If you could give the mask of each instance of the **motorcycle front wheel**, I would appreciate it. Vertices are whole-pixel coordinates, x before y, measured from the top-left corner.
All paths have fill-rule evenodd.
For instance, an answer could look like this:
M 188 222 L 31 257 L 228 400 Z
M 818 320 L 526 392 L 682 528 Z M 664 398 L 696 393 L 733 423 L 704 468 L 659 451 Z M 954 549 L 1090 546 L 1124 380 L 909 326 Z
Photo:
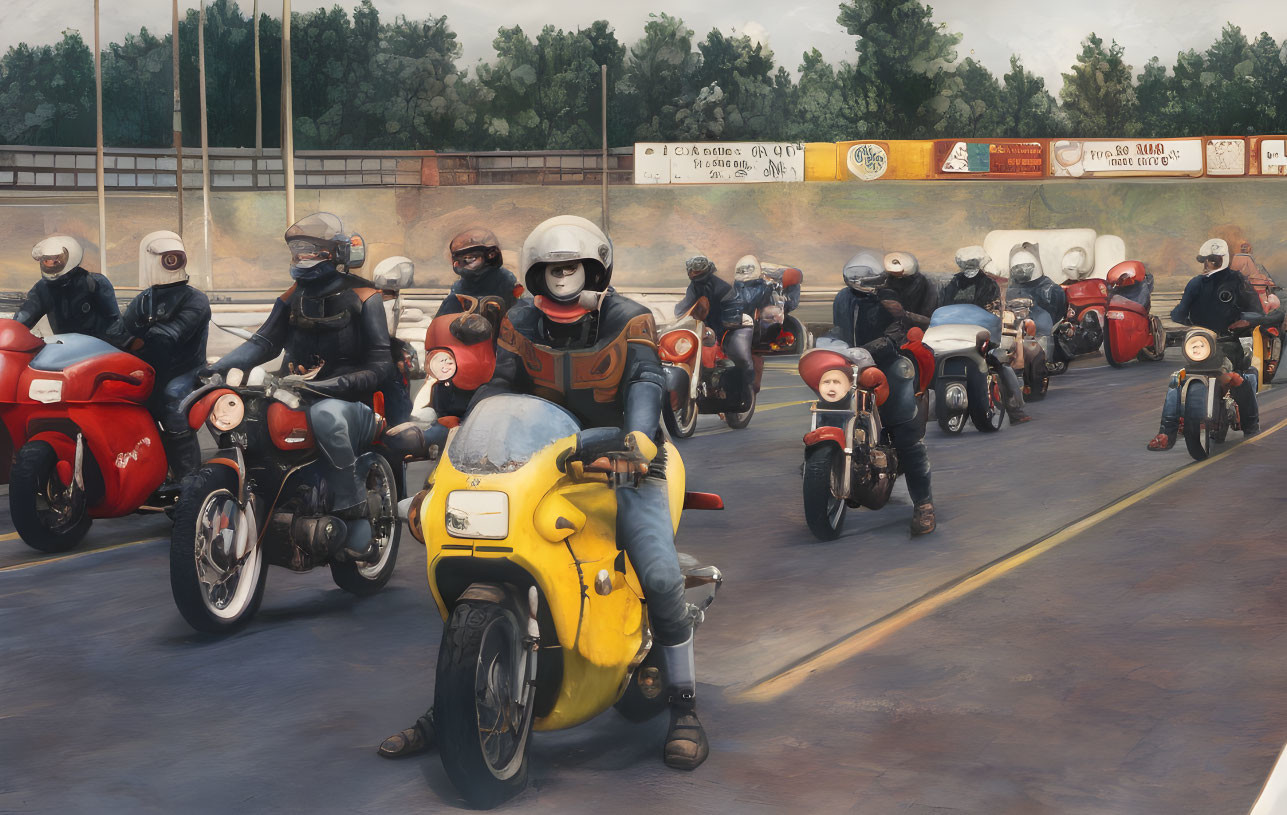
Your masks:
M 829 541 L 839 537 L 847 507 L 843 492 L 845 456 L 834 444 L 821 444 L 806 453 L 803 482 L 804 515 L 810 530 L 818 540 Z
M 533 720 L 532 692 L 521 693 L 517 685 L 517 658 L 524 634 L 514 613 L 495 603 L 468 601 L 455 606 L 444 628 L 437 664 L 434 705 L 441 758 L 448 777 L 465 799 L 476 808 L 493 808 L 514 796 L 526 786 L 528 771 L 528 751 Z M 526 696 L 526 705 L 513 701 L 516 696 Z
M 935 411 L 937 422 L 943 431 L 950 434 L 958 434 L 963 432 L 967 420 L 968 410 L 954 410 L 949 407 L 948 397 L 949 389 L 964 386 L 957 380 L 949 380 L 945 379 L 937 382 L 935 389 Z
M 11 469 L 9 487 L 9 504 L 14 529 L 29 547 L 45 553 L 65 552 L 73 548 L 81 541 L 92 524 L 83 492 L 77 500 L 69 485 L 63 486 L 57 472 L 58 456 L 51 444 L 41 441 L 31 441 L 20 448 Z
M 204 466 L 186 480 L 175 510 L 170 552 L 170 576 L 172 592 L 178 610 L 193 628 L 206 633 L 227 634 L 239 629 L 251 620 L 262 602 L 266 581 L 267 570 L 252 513 L 244 512 L 237 502 L 238 481 L 235 473 L 225 466 Z M 240 559 L 236 557 L 237 540 L 246 535 L 245 553 Z
M 696 399 L 685 395 L 681 408 L 675 408 L 668 405 L 663 410 L 663 416 L 668 432 L 675 438 L 686 439 L 691 437 L 695 431 L 699 413 Z
M 727 412 L 723 414 L 724 419 L 727 425 L 732 429 L 743 429 L 747 427 L 755 411 L 757 395 L 752 394 L 752 400 L 748 409 L 740 412 Z
M 1187 449 L 1193 460 L 1202 461 L 1210 455 L 1211 423 L 1208 419 L 1206 406 L 1207 398 L 1207 383 L 1195 380 L 1188 388 L 1184 403 L 1184 435 Z
M 969 394 L 969 408 L 970 418 L 977 430 L 986 433 L 1000 431 L 1005 418 L 1004 404 L 1000 394 L 998 374 L 990 372 L 986 375 L 971 371 L 967 381 L 967 387 Z
M 1159 318 L 1150 317 L 1150 326 L 1153 339 L 1152 343 L 1140 351 L 1136 358 L 1142 361 L 1159 361 L 1164 358 L 1166 346 L 1166 333 Z
M 333 580 L 338 587 L 352 594 L 363 597 L 374 595 L 384 587 L 394 571 L 402 525 L 397 515 L 397 484 L 392 465 L 382 455 L 371 453 L 359 460 L 359 466 L 367 466 L 366 485 L 368 496 L 374 496 L 375 502 L 368 498 L 368 508 L 378 503 L 379 509 L 370 515 L 377 555 L 373 560 L 361 562 L 331 562 L 330 567 Z

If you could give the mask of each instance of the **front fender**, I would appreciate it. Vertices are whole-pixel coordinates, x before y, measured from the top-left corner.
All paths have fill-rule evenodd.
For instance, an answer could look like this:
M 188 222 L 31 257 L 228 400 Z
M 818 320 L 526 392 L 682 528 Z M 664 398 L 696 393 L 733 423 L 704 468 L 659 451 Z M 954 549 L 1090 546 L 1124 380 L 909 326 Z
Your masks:
M 203 466 L 210 467 L 224 467 L 232 471 L 236 475 L 238 486 L 238 500 L 243 506 L 247 498 L 245 473 L 246 469 L 243 455 L 238 447 L 219 449 L 208 459 L 204 462 Z
M 806 450 L 806 454 L 814 448 L 822 444 L 834 444 L 842 451 L 846 449 L 848 440 L 845 435 L 844 428 L 826 426 L 815 429 L 806 434 L 803 439 Z
M 684 401 L 690 398 L 690 375 L 686 369 L 676 364 L 667 364 L 663 367 L 668 393 L 673 396 L 679 394 Z M 683 406 L 682 401 L 676 407 Z

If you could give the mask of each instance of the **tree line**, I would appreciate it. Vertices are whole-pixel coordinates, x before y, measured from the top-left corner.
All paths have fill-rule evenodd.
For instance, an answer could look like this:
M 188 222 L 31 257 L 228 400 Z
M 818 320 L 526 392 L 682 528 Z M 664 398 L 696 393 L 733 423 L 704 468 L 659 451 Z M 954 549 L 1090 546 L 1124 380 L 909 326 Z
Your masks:
M 351 15 L 340 6 L 292 15 L 292 91 L 297 149 L 390 149 L 493 150 L 589 149 L 600 146 L 600 65 L 608 65 L 608 140 L 615 146 L 641 141 L 725 140 L 836 141 L 861 138 L 1179 136 L 1287 133 L 1287 49 L 1266 32 L 1251 40 L 1230 23 L 1208 49 L 1181 51 L 1169 67 L 1154 56 L 1136 72 L 1119 44 L 1090 33 L 1056 94 L 1015 55 L 1000 78 L 973 58 L 958 59 L 961 37 L 933 19 L 933 9 L 913 0 L 849 0 L 840 5 L 837 22 L 857 40 L 853 57 L 833 66 L 815 48 L 801 56 L 797 76 L 761 43 L 713 29 L 701 40 L 678 16 L 651 14 L 640 38 L 626 46 L 606 20 L 570 32 L 546 25 L 534 38 L 517 26 L 500 28 L 492 44 L 495 56 L 472 71 L 457 65 L 463 49 L 445 17 L 382 19 L 372 0 L 362 0 Z M 0 141 L 7 144 L 89 146 L 95 141 L 93 53 L 78 31 L 67 30 L 55 45 L 16 45 L 0 58 Z M 102 57 L 105 142 L 114 146 L 163 147 L 172 144 L 172 36 L 157 37 L 145 28 L 105 47 Z M 207 6 L 205 45 L 209 139 L 213 146 L 254 146 L 253 23 L 233 0 L 215 0 Z M 260 16 L 264 146 L 280 145 L 281 20 Z M 191 9 L 179 26 L 184 145 L 199 145 L 197 12 Z

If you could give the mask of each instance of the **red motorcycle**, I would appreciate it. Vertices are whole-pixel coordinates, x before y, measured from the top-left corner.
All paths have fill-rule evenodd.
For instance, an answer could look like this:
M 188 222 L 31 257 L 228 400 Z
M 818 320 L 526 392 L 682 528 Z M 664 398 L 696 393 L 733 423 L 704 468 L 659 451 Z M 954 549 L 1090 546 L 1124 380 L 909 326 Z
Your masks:
M 743 383 L 742 374 L 724 352 L 714 331 L 696 319 L 692 311 L 665 330 L 659 337 L 659 356 L 668 385 L 668 404 L 663 405 L 663 418 L 670 434 L 678 439 L 693 436 L 699 414 L 719 414 L 731 429 L 743 429 L 748 425 L 755 411 L 754 393 L 749 408 L 739 412 Z
M 1073 281 L 1063 284 L 1068 306 L 1066 318 L 1054 327 L 1054 337 L 1064 359 L 1070 359 L 1083 354 L 1093 353 L 1100 348 L 1104 335 L 1105 314 L 1109 303 L 1108 285 L 1101 279 L 1092 278 Z
M 1142 262 L 1132 260 L 1116 264 L 1108 273 L 1112 295 L 1105 315 L 1106 328 L 1103 344 L 1103 353 L 1108 363 L 1114 367 L 1123 367 L 1134 358 L 1143 361 L 1157 361 L 1163 358 L 1166 346 L 1166 334 L 1159 318 L 1150 314 L 1150 292 L 1143 290 L 1144 303 L 1115 292 L 1146 282 L 1146 273 Z
M 145 404 L 154 385 L 154 370 L 137 358 L 93 337 L 76 334 L 57 335 L 43 341 L 18 321 L 0 318 L 0 416 L 14 455 L 8 475 L 10 509 L 15 529 L 27 545 L 49 553 L 71 550 L 83 537 L 95 518 L 121 517 L 143 509 L 157 511 L 174 498 L 154 494 L 166 476 L 167 464 L 158 429 Z

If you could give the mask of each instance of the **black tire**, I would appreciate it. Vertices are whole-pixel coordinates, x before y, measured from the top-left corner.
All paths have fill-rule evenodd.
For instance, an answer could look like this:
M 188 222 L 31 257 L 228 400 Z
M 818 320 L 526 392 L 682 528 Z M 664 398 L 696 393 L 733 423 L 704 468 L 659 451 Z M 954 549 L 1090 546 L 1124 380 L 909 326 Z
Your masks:
M 381 509 L 376 515 L 370 517 L 379 557 L 371 562 L 331 562 L 330 567 L 334 583 L 349 593 L 363 597 L 371 596 L 379 592 L 389 580 L 395 568 L 402 526 L 397 514 L 398 497 L 396 476 L 391 463 L 383 456 L 375 453 L 364 455 L 357 464 L 367 466 L 367 490 L 378 497 Z
M 1268 345 L 1270 350 L 1265 360 L 1263 376 L 1263 384 L 1267 385 L 1272 383 L 1274 380 L 1281 362 L 1283 343 L 1281 336 L 1274 336 L 1269 339 Z
M 1000 383 L 994 383 L 994 378 L 999 376 L 993 372 L 985 375 L 971 369 L 966 382 L 969 401 L 969 412 L 971 421 L 980 432 L 996 432 L 1000 430 L 1006 415 L 1003 402 L 1000 398 L 993 398 Z
M 795 317 L 789 315 L 785 317 L 784 323 L 789 331 L 791 331 L 795 338 L 795 342 L 791 352 L 797 355 L 802 354 L 810 348 L 808 329 Z
M 1195 381 L 1188 387 L 1183 407 L 1185 443 L 1189 453 L 1194 460 L 1201 461 L 1207 458 L 1210 453 L 1211 430 L 1206 413 L 1207 383 L 1203 381 Z
M 1140 361 L 1160 361 L 1164 359 L 1166 346 L 1166 333 L 1159 318 L 1150 316 L 1150 325 L 1154 339 L 1153 343 L 1141 350 L 1137 356 Z
M 668 684 L 660 655 L 662 646 L 655 644 L 627 682 L 625 690 L 621 698 L 614 704 L 614 708 L 626 719 L 636 724 L 651 720 L 668 709 L 668 702 L 665 690 Z
M 696 399 L 686 395 L 683 398 L 683 406 L 677 409 L 667 406 L 663 409 L 663 416 L 668 431 L 674 438 L 685 439 L 689 438 L 695 433 L 699 412 Z
M 1050 376 L 1043 362 L 1027 366 L 1023 373 L 1023 383 L 1028 389 L 1028 393 L 1024 395 L 1026 401 L 1039 401 L 1045 398 L 1049 390 Z
M 440 753 L 446 773 L 462 796 L 475 808 L 493 808 L 523 790 L 528 777 L 528 755 L 534 708 L 532 703 L 517 711 L 508 710 L 513 698 L 502 694 L 504 705 L 494 716 L 485 710 L 480 718 L 479 704 L 498 696 L 490 681 L 508 678 L 512 683 L 515 667 L 512 663 L 505 669 L 505 659 L 512 660 L 523 630 L 513 612 L 494 603 L 468 601 L 455 606 L 445 626 L 437 663 L 434 706 Z M 497 740 L 494 755 L 485 747 L 497 734 L 490 730 L 485 738 L 482 730 L 506 714 L 511 712 L 507 743 Z M 492 640 L 498 641 L 493 655 Z
M 838 537 L 842 528 L 847 507 L 845 497 L 837 495 L 843 483 L 844 454 L 835 444 L 821 444 L 806 452 L 803 481 L 804 514 L 810 530 L 817 539 L 824 541 L 833 540 Z
M 1234 421 L 1234 415 L 1228 408 L 1225 399 L 1219 398 L 1215 406 L 1216 414 L 1211 424 L 1210 433 L 1210 441 L 1216 443 L 1223 443 Z
M 1047 370 L 1051 375 L 1060 375 L 1066 372 L 1068 367 L 1068 362 L 1065 360 L 1061 360 L 1053 362 L 1048 360 L 1046 364 Z
M 202 576 L 211 577 L 213 570 L 220 568 L 210 556 L 202 566 L 199 558 L 211 550 L 210 530 L 220 516 L 226 520 L 235 509 L 238 484 L 236 474 L 225 466 L 204 466 L 185 480 L 175 511 L 170 550 L 170 581 L 175 604 L 183 617 L 195 630 L 216 634 L 228 634 L 240 629 L 252 619 L 261 604 L 265 588 L 268 566 L 261 547 L 255 544 L 241 565 L 232 592 L 203 589 Z M 248 529 L 251 541 L 258 540 L 258 529 Z M 226 595 L 228 599 L 221 610 L 218 605 Z M 244 520 L 244 516 L 233 514 L 238 521 Z M 243 572 L 249 563 L 250 575 Z
M 948 407 L 947 392 L 950 385 L 960 381 L 948 378 L 938 380 L 935 387 L 935 411 L 937 423 L 942 430 L 949 434 L 960 434 L 965 428 L 968 415 L 968 409 L 955 411 Z
M 731 429 L 745 429 L 749 424 L 754 414 L 757 400 L 757 395 L 752 392 L 752 400 L 748 409 L 740 412 L 725 412 L 723 416 L 726 423 Z
M 81 541 L 92 524 L 83 492 L 78 502 L 70 502 L 68 493 L 57 488 L 60 484 L 56 471 L 58 456 L 51 445 L 40 440 L 25 443 L 18 451 L 10 474 L 9 503 L 13 526 L 23 541 L 32 548 L 45 553 L 58 553 L 70 550 Z

